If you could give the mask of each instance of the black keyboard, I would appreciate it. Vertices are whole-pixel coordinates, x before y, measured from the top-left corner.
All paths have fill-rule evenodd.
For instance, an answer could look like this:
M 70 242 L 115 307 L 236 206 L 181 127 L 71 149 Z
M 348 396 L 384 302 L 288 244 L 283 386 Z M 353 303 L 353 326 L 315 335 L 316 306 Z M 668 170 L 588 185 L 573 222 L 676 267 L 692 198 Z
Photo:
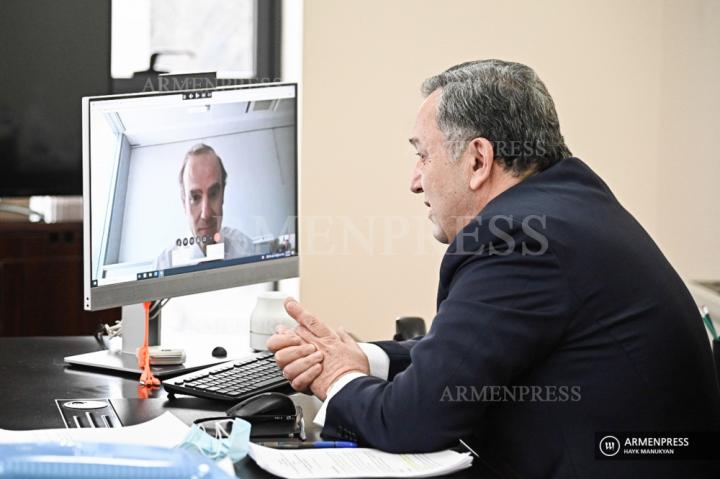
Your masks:
M 272 353 L 261 353 L 239 360 L 227 362 L 163 381 L 164 388 L 170 395 L 181 394 L 236 402 L 259 393 L 286 387 L 290 384 L 282 375 Z

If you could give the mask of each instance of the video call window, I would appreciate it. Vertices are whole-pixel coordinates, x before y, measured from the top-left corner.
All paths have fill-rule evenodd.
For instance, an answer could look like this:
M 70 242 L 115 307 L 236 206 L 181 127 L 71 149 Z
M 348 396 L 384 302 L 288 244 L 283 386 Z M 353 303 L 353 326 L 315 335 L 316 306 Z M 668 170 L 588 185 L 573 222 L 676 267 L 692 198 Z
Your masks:
M 92 100 L 90 104 L 90 157 L 91 276 L 93 285 L 109 284 L 294 255 L 296 248 L 296 199 L 295 144 L 296 122 L 295 87 L 290 85 L 213 91 L 211 98 L 184 99 L 180 93 Z

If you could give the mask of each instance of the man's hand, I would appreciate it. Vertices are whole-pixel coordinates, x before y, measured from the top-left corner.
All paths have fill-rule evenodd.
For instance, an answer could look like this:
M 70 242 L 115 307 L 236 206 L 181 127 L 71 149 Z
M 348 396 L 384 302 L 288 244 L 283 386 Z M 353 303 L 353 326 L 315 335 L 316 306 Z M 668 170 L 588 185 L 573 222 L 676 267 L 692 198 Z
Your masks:
M 342 375 L 349 372 L 360 372 L 369 375 L 369 365 L 367 357 L 348 333 L 341 329 L 335 333 L 308 311 L 299 302 L 289 297 L 285 302 L 285 308 L 289 315 L 298 322 L 299 326 L 294 330 L 299 339 L 316 347 L 322 359 L 322 367 L 310 384 L 311 391 L 319 398 L 324 401 L 331 385 Z M 295 372 L 294 368 L 288 375 Z M 311 361 L 308 356 L 305 361 Z M 292 340 L 294 344 L 297 340 Z
M 269 350 L 274 353 L 277 364 L 283 370 L 283 374 L 290 382 L 292 387 L 297 391 L 304 392 L 308 390 L 311 383 L 315 380 L 322 370 L 321 362 L 324 355 L 312 344 L 308 343 L 298 336 L 291 330 L 281 325 L 277 328 L 275 333 L 268 340 L 266 345 Z

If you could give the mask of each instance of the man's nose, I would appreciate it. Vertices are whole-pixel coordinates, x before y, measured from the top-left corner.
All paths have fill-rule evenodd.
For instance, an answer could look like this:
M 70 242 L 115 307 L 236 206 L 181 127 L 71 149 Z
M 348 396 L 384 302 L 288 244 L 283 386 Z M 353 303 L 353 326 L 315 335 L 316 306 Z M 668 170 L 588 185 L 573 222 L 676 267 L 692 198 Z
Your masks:
M 418 194 L 423 192 L 421 181 L 421 175 L 420 162 L 418 162 L 412 172 L 411 179 L 410 188 L 411 192 Z
M 208 219 L 212 217 L 213 216 L 213 212 L 210 203 L 207 198 L 204 198 L 202 202 L 201 209 L 201 218 L 204 219 Z

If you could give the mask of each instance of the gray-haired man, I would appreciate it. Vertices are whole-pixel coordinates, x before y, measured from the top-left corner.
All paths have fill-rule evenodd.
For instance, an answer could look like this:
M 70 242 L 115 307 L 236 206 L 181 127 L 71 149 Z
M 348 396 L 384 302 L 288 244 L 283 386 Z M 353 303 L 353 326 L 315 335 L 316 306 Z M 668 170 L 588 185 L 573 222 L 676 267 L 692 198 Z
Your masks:
M 175 267 L 193 264 L 204 259 L 229 259 L 258 254 L 250 238 L 239 230 L 222 225 L 224 196 L 227 179 L 227 173 L 221 159 L 212 147 L 202 142 L 193 146 L 185 155 L 179 175 L 180 196 L 188 223 L 189 234 L 180 239 L 180 243 L 163 251 L 156 261 L 156 269 L 160 270 Z M 213 250 L 223 254 L 214 255 Z
M 454 446 L 461 438 L 478 453 L 476 477 L 571 478 L 718 478 L 718 462 L 682 460 L 679 456 L 631 456 L 634 460 L 619 460 L 603 448 L 602 435 L 633 434 L 643 442 L 655 431 L 674 444 L 701 441 L 700 431 L 710 431 L 716 441 L 720 430 L 720 394 L 707 339 L 697 309 L 684 284 L 645 231 L 620 204 L 604 182 L 582 161 L 572 157 L 561 135 L 553 101 L 535 72 L 527 66 L 496 59 L 461 64 L 427 80 L 411 141 L 418 154 L 409 189 L 424 198 L 437 240 L 450 244 L 441 264 L 436 316 L 428 335 L 419 340 L 358 345 L 347 333 L 332 331 L 295 300 L 286 301 L 287 312 L 301 324 L 296 330 L 281 330 L 267 343 L 295 389 L 309 389 L 324 402 L 318 421 L 324 424 L 323 435 L 349 439 L 392 452 L 429 451 Z

